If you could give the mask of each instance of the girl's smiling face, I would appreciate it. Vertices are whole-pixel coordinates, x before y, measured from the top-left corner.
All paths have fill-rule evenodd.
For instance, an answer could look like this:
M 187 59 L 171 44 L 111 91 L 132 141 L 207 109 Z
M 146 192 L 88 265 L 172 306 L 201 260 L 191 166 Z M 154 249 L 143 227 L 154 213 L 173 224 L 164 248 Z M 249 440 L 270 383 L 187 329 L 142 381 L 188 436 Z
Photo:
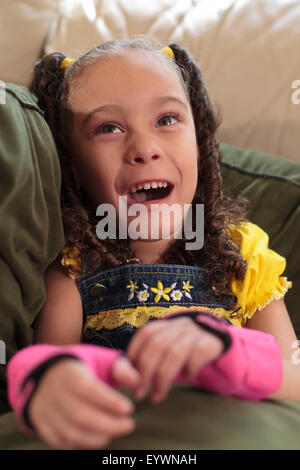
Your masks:
M 166 196 L 161 202 L 170 205 L 177 203 L 183 208 L 183 204 L 191 204 L 196 190 L 199 154 L 192 111 L 178 73 L 164 58 L 160 58 L 148 51 L 136 49 L 126 49 L 120 52 L 105 55 L 95 64 L 88 67 L 77 80 L 70 99 L 72 115 L 71 137 L 74 160 L 74 170 L 78 181 L 94 204 L 109 203 L 114 205 L 118 214 L 119 196 L 127 195 L 128 204 L 154 198 L 153 203 L 157 204 L 161 201 L 156 198 L 156 191 Z M 148 182 L 168 182 L 168 189 L 152 190 L 144 196 L 134 192 L 139 185 Z M 151 201 L 145 201 L 148 207 Z

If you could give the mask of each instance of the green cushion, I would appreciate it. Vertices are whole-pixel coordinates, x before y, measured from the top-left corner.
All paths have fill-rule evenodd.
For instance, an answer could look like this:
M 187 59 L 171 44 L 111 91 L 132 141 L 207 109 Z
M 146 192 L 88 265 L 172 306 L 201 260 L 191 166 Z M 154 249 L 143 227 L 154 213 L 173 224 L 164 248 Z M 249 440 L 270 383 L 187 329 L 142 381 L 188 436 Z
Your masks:
M 221 171 L 223 179 L 223 185 L 224 193 L 235 197 L 240 194 L 250 199 L 250 207 L 247 217 L 267 232 L 270 238 L 269 247 L 286 258 L 287 264 L 286 269 L 283 275 L 293 282 L 293 286 L 285 296 L 285 302 L 297 335 L 300 336 L 300 313 L 298 308 L 300 295 L 300 253 L 299 249 L 300 231 L 300 164 L 283 158 L 252 150 L 237 148 L 222 142 L 220 146 L 222 154 Z
M 1 174 L 0 197 L 0 280 L 0 310 L 1 340 L 5 343 L 6 363 L 14 353 L 32 342 L 32 330 L 31 325 L 45 299 L 45 290 L 43 278 L 45 269 L 53 261 L 64 244 L 63 231 L 60 212 L 60 190 L 61 178 L 59 162 L 54 142 L 47 125 L 33 97 L 26 88 L 6 83 L 6 97 L 5 104 L 0 104 L 0 170 Z M 5 364 L 1 364 L 0 373 L 0 413 L 8 409 L 5 388 Z
M 116 439 L 107 446 L 114 456 L 114 450 L 168 450 L 173 449 L 190 450 L 194 449 L 213 450 L 247 450 L 264 449 L 268 450 L 289 449 L 300 450 L 299 430 L 300 426 L 300 403 L 284 401 L 280 402 L 271 401 L 253 402 L 215 395 L 182 386 L 174 386 L 166 400 L 160 404 L 152 405 L 147 400 L 137 404 L 134 416 L 136 423 L 136 428 L 132 434 Z M 12 412 L 0 417 L 0 449 L 11 450 L 49 450 L 48 446 L 37 438 L 31 438 L 26 436 L 19 431 Z

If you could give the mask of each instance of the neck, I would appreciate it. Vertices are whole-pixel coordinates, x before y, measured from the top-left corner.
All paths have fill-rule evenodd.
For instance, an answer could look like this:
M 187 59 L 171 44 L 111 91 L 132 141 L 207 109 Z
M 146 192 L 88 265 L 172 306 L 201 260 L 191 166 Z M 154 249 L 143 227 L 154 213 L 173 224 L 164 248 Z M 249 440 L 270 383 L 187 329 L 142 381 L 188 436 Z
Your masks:
M 144 264 L 158 264 L 161 256 L 167 248 L 171 240 L 158 240 L 154 241 L 142 240 L 135 240 L 131 242 L 131 246 L 137 258 Z

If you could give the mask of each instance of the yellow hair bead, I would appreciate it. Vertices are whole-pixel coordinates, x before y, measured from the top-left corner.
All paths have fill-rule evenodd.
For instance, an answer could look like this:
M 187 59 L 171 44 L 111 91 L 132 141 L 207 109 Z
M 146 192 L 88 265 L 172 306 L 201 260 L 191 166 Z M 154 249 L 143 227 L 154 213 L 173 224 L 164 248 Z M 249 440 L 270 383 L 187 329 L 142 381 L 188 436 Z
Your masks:
M 164 47 L 159 51 L 162 53 L 166 55 L 170 58 L 174 60 L 175 56 L 173 50 L 168 46 Z
M 76 60 L 77 59 L 73 58 L 66 57 L 61 63 L 60 68 L 63 69 L 67 68 L 68 67 L 73 64 Z

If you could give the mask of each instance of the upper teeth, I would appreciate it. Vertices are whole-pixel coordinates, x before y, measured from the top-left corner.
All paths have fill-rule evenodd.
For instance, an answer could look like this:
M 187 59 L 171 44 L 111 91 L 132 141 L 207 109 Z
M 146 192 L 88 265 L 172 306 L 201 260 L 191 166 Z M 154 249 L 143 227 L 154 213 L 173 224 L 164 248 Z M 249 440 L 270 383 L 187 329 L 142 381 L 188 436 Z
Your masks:
M 138 186 L 133 186 L 130 191 L 133 192 L 137 192 L 135 191 L 143 189 L 147 190 L 151 188 L 165 187 L 169 186 L 167 182 L 150 182 L 152 183 L 147 183 L 136 185 Z

